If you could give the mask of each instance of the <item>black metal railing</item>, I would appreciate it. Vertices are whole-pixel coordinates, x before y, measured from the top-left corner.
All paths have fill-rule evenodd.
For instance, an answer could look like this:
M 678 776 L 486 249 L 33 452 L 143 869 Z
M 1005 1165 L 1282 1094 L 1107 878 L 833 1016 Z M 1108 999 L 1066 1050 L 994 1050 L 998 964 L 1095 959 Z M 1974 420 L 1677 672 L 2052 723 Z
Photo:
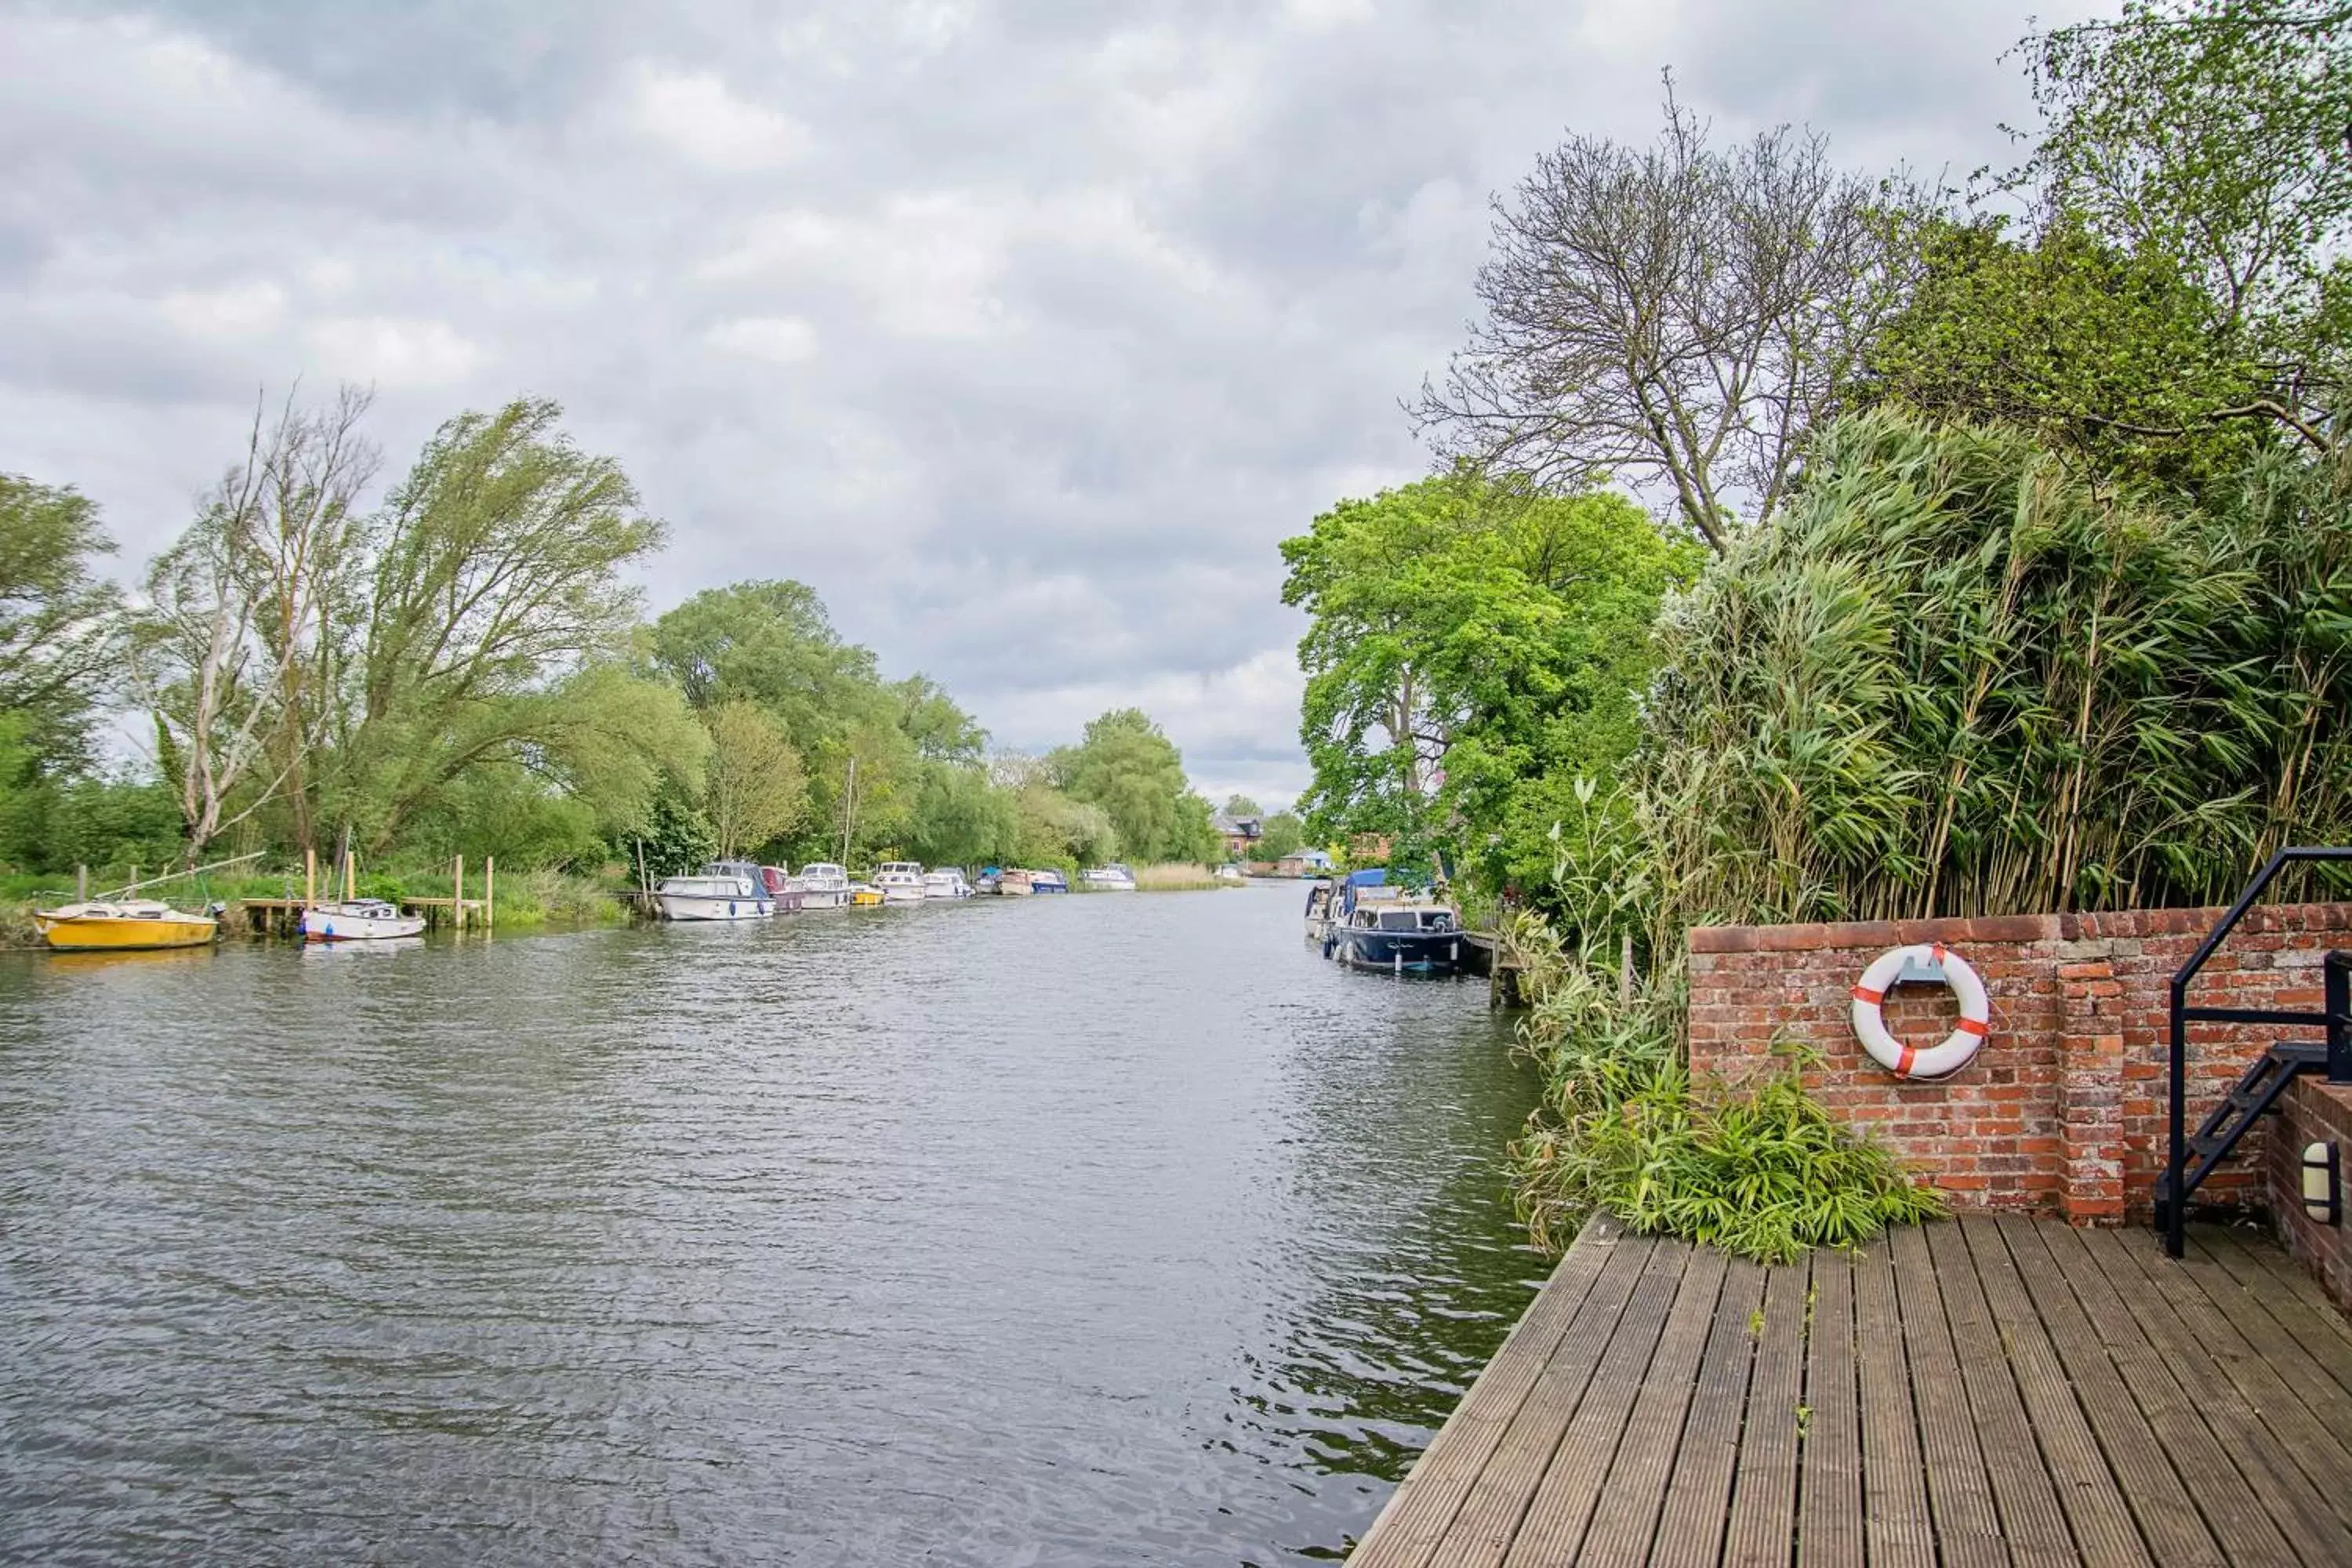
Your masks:
M 2158 1190 L 2158 1215 L 2168 1256 L 2181 1258 L 2185 1245 L 2185 1209 L 2195 1184 L 2189 1181 L 2189 1141 L 2186 1125 L 2187 1074 L 2186 1026 L 2190 1023 L 2219 1022 L 2322 1027 L 2326 1031 L 2326 1068 L 2332 1081 L 2352 1081 L 2352 953 L 2330 952 L 2326 960 L 2324 1005 L 2321 1011 L 2191 1006 L 2186 1002 L 2188 986 L 2231 932 L 2286 866 L 2309 862 L 2352 862 L 2352 847 L 2290 847 L 2276 852 L 2169 982 L 2168 1152 L 2167 1167 Z M 2208 1170 L 2243 1130 L 2242 1123 L 2218 1153 L 2209 1153 L 2204 1165 Z

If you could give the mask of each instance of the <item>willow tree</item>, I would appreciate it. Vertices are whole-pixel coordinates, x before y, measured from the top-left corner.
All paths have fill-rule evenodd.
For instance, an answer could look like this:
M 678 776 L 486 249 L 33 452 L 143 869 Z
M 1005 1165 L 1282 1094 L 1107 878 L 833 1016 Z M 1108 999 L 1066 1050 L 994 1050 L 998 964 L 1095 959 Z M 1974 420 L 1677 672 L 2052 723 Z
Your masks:
M 0 474 L 0 711 L 14 721 L 16 743 L 40 767 L 70 771 L 89 759 L 89 733 L 96 703 L 115 679 L 121 654 L 116 591 L 94 569 L 97 558 L 113 550 L 91 501 L 69 488 L 47 486 L 19 476 Z

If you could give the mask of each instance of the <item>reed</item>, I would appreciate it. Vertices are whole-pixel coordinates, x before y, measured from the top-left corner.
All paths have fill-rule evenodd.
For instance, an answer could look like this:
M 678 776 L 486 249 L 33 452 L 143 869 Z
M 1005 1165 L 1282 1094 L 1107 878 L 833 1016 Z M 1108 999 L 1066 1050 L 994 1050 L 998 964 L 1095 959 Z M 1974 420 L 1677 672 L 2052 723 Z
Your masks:
M 1221 886 L 1206 868 L 1197 863 L 1165 862 L 1130 868 L 1139 891 L 1163 891 L 1212 889 Z

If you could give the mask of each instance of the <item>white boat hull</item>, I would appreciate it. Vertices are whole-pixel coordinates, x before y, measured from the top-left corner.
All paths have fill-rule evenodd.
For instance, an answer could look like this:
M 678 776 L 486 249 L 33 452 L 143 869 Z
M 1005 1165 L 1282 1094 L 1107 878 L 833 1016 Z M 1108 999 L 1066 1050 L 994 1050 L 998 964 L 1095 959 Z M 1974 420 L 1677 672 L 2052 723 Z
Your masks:
M 315 942 L 336 942 L 398 940 L 421 936 L 426 922 L 422 916 L 395 916 L 388 917 L 349 914 L 331 908 L 305 910 L 300 921 L 300 931 L 305 940 Z
M 848 907 L 850 895 L 847 888 L 803 890 L 801 906 L 803 910 L 835 910 Z
M 909 889 L 898 887 L 882 889 L 884 903 L 891 905 L 906 905 L 919 904 L 927 900 L 925 891 L 919 888 Z
M 763 898 L 698 894 L 657 893 L 657 901 L 665 919 L 675 921 L 739 921 L 768 918 L 773 911 L 773 903 Z

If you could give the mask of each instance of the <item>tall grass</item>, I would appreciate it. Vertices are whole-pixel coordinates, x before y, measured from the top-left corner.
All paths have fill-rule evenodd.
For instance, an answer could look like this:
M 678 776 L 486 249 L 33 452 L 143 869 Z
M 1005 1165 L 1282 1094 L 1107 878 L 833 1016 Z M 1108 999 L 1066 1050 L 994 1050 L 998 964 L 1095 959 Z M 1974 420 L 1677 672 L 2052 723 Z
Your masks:
M 1515 1149 L 1519 1201 L 1537 1239 L 1555 1245 L 1591 1209 L 1762 1257 L 1862 1236 L 1936 1207 L 1881 1148 L 1843 1132 L 1804 1097 L 1791 1060 L 1750 1085 L 1692 1084 L 1686 1068 L 1683 935 L 1691 924 L 2000 914 L 2221 901 L 2276 847 L 2352 836 L 2352 473 L 2281 452 L 2257 460 L 2234 491 L 2198 508 L 2082 474 L 2013 431 L 1931 426 L 1883 411 L 1843 421 L 1817 437 L 1801 489 L 1778 516 L 1742 537 L 1659 619 L 1660 674 L 1645 703 L 1643 742 L 1619 785 L 1579 784 L 1575 810 L 1558 826 L 1552 922 L 1528 920 L 1507 932 L 1538 1000 L 1521 1036 L 1546 1075 L 1545 1103 Z
M 2226 900 L 2260 859 L 2288 841 L 2341 841 L 2352 820 L 2352 504 L 2340 472 L 2279 454 L 2254 466 L 2221 511 L 2132 494 L 2071 469 L 2015 431 L 1930 427 L 1883 412 L 1843 421 L 1821 438 L 1802 491 L 1775 521 L 1751 533 L 1661 619 L 1662 662 L 1627 819 L 1654 841 L 1660 892 L 1676 921 L 1897 918 L 2198 903 Z

